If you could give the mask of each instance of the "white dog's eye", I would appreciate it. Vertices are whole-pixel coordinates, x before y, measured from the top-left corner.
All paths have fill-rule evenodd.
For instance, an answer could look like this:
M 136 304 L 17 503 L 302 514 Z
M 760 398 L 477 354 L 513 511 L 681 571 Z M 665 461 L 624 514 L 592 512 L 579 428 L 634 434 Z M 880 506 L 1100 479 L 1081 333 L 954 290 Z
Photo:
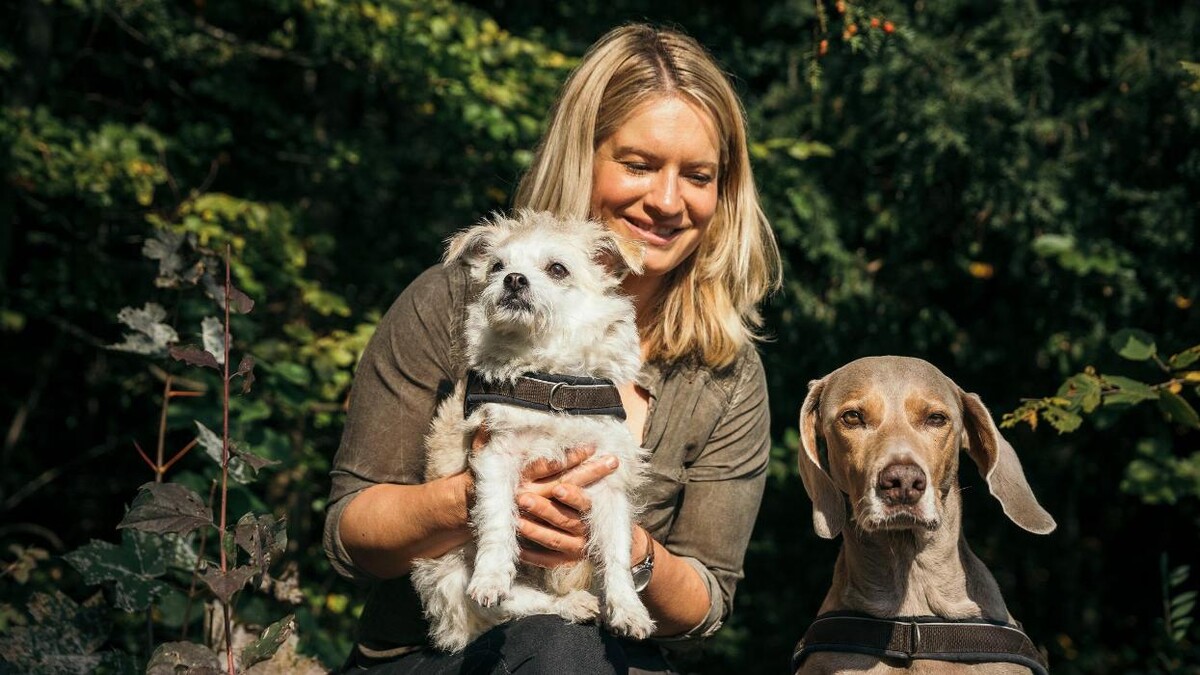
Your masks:
M 497 261 L 492 266 L 489 272 L 493 274 L 503 270 L 503 262 Z
M 546 268 L 547 273 L 552 279 L 560 280 L 569 275 L 567 268 L 560 263 L 554 262 Z

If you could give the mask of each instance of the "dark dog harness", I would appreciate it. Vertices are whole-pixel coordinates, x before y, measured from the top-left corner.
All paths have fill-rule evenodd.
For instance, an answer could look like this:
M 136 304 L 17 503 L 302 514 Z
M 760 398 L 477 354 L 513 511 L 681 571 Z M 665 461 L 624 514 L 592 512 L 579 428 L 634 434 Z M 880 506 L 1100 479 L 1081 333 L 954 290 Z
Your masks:
M 792 658 L 792 670 L 796 672 L 809 654 L 816 652 L 856 653 L 909 661 L 923 659 L 963 663 L 987 663 L 1006 662 L 1025 666 L 1038 675 L 1048 675 L 1047 663 L 1020 626 L 980 619 L 952 620 L 929 616 L 883 619 L 852 612 L 831 612 L 817 617 L 797 645 Z
M 611 380 L 540 373 L 527 373 L 511 381 L 493 382 L 485 379 L 475 371 L 468 371 L 464 403 L 464 418 L 469 417 L 474 410 L 484 403 L 499 403 L 547 412 L 554 412 L 575 415 L 609 415 L 624 420 L 626 416 L 617 388 Z

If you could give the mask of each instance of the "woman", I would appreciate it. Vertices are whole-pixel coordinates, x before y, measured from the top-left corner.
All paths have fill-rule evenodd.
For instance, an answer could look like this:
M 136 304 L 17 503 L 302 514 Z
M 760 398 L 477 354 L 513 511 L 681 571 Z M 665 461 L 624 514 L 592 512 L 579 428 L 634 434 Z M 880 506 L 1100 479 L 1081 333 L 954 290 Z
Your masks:
M 779 282 L 779 254 L 752 183 L 742 109 L 726 78 L 700 44 L 676 32 L 636 24 L 615 29 L 592 46 L 566 82 L 532 166 L 520 184 L 514 206 L 550 211 L 565 217 L 597 217 L 621 235 L 646 243 L 645 273 L 625 279 L 624 289 L 635 301 L 645 366 L 637 381 L 620 391 L 631 432 L 652 453 L 648 485 L 641 496 L 647 506 L 634 532 L 632 558 L 645 586 L 640 595 L 657 624 L 654 641 L 639 643 L 615 639 L 594 626 L 571 626 L 554 617 L 531 617 L 495 628 L 458 655 L 444 655 L 423 647 L 426 629 L 406 574 L 414 558 L 439 556 L 471 538 L 467 520 L 472 481 L 467 472 L 424 483 L 422 439 L 438 403 L 465 370 L 455 346 L 468 288 L 464 273 L 436 267 L 414 280 L 384 317 L 358 368 L 343 442 L 335 459 L 324 545 L 337 570 L 348 577 L 376 582 L 362 617 L 353 667 L 381 673 L 434 672 L 505 672 L 520 662 L 522 672 L 668 672 L 657 644 L 710 636 L 727 617 L 763 489 L 769 447 L 766 384 L 753 341 L 759 321 L 756 305 Z M 584 556 L 586 487 L 615 470 L 615 461 L 579 447 L 563 466 L 533 465 L 525 472 L 518 502 L 523 561 L 546 567 L 576 562 Z

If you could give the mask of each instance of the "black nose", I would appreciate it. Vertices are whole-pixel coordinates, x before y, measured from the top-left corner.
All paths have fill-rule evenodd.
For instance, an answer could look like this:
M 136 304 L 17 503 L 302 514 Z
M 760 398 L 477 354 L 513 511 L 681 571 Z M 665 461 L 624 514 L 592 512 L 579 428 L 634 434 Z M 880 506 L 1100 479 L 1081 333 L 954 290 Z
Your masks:
M 516 292 L 525 289 L 529 284 L 527 277 L 525 275 L 518 273 L 509 273 L 504 279 L 504 285 L 505 289 L 511 292 Z
M 877 482 L 877 489 L 882 499 L 889 505 L 900 505 L 911 506 L 919 500 L 926 487 L 926 477 L 924 471 L 914 464 L 904 463 L 888 465 L 879 475 Z

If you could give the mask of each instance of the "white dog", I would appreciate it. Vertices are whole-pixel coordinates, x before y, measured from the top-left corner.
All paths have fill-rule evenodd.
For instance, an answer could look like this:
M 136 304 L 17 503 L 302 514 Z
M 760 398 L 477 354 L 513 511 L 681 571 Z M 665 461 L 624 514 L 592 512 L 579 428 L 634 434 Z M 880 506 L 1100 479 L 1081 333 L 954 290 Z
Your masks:
M 562 221 L 549 214 L 522 211 L 513 219 L 498 218 L 461 232 L 449 241 L 444 264 L 466 264 L 479 295 L 469 306 L 465 329 L 466 357 L 471 374 L 439 408 L 427 440 L 427 480 L 471 468 L 475 481 L 475 502 L 470 515 L 476 540 L 439 558 L 414 561 L 411 578 L 430 621 L 432 641 L 441 649 L 457 652 L 484 631 L 504 621 L 535 614 L 557 614 L 575 623 L 596 618 L 602 597 L 604 622 L 611 631 L 639 639 L 649 636 L 654 624 L 637 594 L 630 570 L 632 525 L 638 511 L 629 497 L 641 482 L 645 455 L 626 428 L 615 385 L 632 381 L 641 366 L 633 303 L 619 291 L 619 281 L 626 273 L 640 271 L 640 262 L 623 254 L 616 236 L 591 221 Z M 612 455 L 620 461 L 616 472 L 586 489 L 593 506 L 587 517 L 589 563 L 546 571 L 518 561 L 516 492 L 523 467 L 538 459 L 563 461 L 569 448 L 594 444 L 597 456 Z M 471 441 L 482 424 L 491 436 L 487 446 L 471 454 Z

